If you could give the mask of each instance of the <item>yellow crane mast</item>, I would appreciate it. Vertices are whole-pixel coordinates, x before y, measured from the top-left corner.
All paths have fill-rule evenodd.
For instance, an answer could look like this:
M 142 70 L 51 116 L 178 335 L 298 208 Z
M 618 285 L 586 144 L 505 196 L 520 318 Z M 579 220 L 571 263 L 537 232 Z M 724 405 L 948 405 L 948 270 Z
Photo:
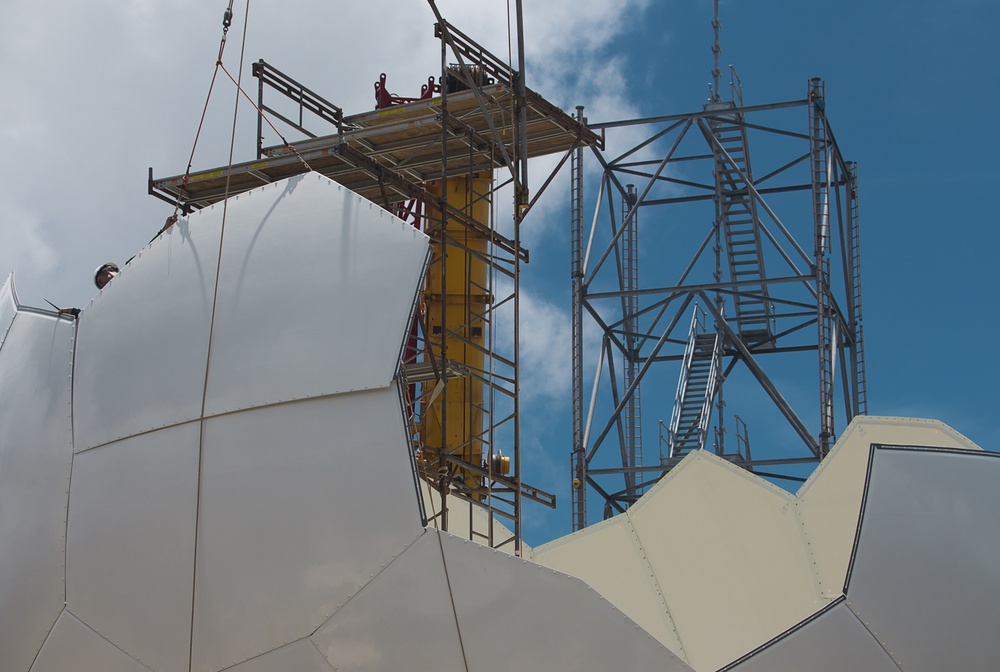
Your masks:
M 447 457 L 457 458 L 467 465 L 483 464 L 484 398 L 483 374 L 487 348 L 487 326 L 485 318 L 492 300 L 489 289 L 489 269 L 486 259 L 489 241 L 479 230 L 451 217 L 443 218 L 440 211 L 429 208 L 427 222 L 444 222 L 429 231 L 433 242 L 432 258 L 421 303 L 425 311 L 429 356 L 444 364 L 451 375 L 442 377 L 443 384 L 437 394 L 432 393 L 417 428 L 423 463 L 428 473 L 437 473 L 451 484 L 464 487 L 473 499 L 482 500 L 482 477 L 466 468 L 447 465 Z M 489 224 L 489 194 L 492 180 L 490 174 L 476 174 L 430 183 L 427 189 L 486 228 Z

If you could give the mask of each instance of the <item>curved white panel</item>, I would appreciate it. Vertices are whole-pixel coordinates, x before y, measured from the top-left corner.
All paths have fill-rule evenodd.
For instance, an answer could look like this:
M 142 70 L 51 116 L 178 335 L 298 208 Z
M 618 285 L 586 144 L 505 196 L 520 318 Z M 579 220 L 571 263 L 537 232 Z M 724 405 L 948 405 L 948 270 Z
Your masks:
M 805 622 L 740 662 L 725 668 L 725 672 L 773 672 L 783 670 L 807 670 L 811 672 L 842 672 L 846 670 L 855 670 L 867 672 L 896 672 L 900 670 L 866 628 L 844 603 L 840 602 Z
M 579 579 L 444 533 L 442 539 L 446 565 L 465 652 L 470 668 L 482 672 L 517 670 L 577 671 L 582 670 L 659 670 L 667 672 L 690 670 L 689 666 Z
M 67 607 L 90 627 L 137 659 L 156 670 L 184 670 L 188 669 L 193 588 L 200 426 L 198 422 L 145 434 L 75 455 L 69 514 L 67 562 Z
M 194 670 L 217 670 L 311 634 L 347 600 L 422 533 L 396 387 L 290 403 L 205 420 L 194 627 Z
M 904 670 L 918 672 L 961 669 L 970 672 L 995 670 L 1000 659 L 1000 640 L 997 636 L 997 599 L 1000 594 L 1000 526 L 997 513 L 1000 509 L 1000 457 L 997 453 L 875 448 L 857 547 L 847 589 L 848 603 Z
M 63 611 L 34 664 L 30 668 L 32 672 L 149 672 L 148 668 L 142 665 L 108 642 L 73 616 L 69 611 Z
M 306 638 L 250 660 L 234 667 L 228 668 L 227 672 L 333 672 L 334 668 L 330 667 L 315 646 Z
M 206 415 L 283 401 L 388 385 L 394 373 L 406 325 L 427 255 L 428 237 L 376 206 L 317 173 L 310 173 L 255 190 L 230 201 L 225 232 L 219 283 L 219 305 L 216 312 L 206 406 Z
M 465 666 L 437 531 L 427 531 L 409 548 L 331 618 L 311 639 L 335 669 L 341 671 L 393 672 L 399 670 L 464 670 Z
M 64 605 L 64 557 L 67 496 L 72 458 L 70 394 L 74 321 L 23 311 L 17 314 L 0 351 L 0 669 L 20 672 L 28 668 Z
M 141 432 L 198 418 L 202 403 L 221 225 L 222 209 L 214 206 L 179 222 L 154 241 L 115 277 L 80 315 L 74 396 L 75 440 L 78 451 Z
M 0 347 L 2 347 L 8 331 L 13 321 L 17 308 L 15 297 L 12 272 L 8 276 L 2 286 L 0 286 Z

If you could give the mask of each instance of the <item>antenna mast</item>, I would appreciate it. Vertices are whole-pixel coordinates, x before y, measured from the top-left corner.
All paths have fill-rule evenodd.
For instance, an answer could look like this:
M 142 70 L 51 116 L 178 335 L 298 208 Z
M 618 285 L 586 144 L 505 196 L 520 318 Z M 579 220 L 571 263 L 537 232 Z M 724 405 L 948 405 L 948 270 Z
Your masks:
M 720 79 L 721 73 L 719 65 L 719 58 L 721 51 L 721 46 L 719 40 L 719 35 L 721 27 L 721 23 L 719 19 L 719 0 L 714 0 L 714 17 L 712 23 L 714 34 L 714 42 L 712 48 L 714 59 L 714 66 L 712 71 L 711 102 L 721 102 L 720 89 Z

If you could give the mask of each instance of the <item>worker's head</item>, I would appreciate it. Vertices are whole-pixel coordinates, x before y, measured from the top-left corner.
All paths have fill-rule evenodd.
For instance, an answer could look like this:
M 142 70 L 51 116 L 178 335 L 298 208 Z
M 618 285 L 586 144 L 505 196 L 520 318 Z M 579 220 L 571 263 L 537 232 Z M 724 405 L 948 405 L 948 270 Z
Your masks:
M 113 262 L 107 262 L 96 269 L 94 276 L 94 282 L 98 289 L 102 289 L 115 277 L 121 272 L 117 264 Z

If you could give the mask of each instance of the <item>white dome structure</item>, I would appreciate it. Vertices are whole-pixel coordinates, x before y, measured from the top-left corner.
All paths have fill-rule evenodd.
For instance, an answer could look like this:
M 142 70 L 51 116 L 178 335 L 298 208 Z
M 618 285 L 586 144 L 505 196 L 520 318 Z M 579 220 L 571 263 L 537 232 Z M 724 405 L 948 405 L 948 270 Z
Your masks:
M 429 257 L 428 237 L 324 176 L 308 173 L 247 192 L 179 221 L 128 263 L 76 319 L 19 305 L 11 276 L 0 288 L 0 672 L 330 672 L 334 670 L 662 670 L 865 670 L 869 671 L 995 670 L 1000 644 L 993 632 L 992 602 L 1000 592 L 999 455 L 985 452 L 940 422 L 859 417 L 796 496 L 705 452 L 693 452 L 626 513 L 536 549 L 531 559 L 518 558 L 425 526 L 397 382 L 400 354 Z
M 579 579 L 423 527 L 395 374 L 429 252 L 427 236 L 319 174 L 306 174 L 248 192 L 182 220 L 142 250 L 75 320 L 18 305 L 11 275 L 0 291 L 0 667 L 6 671 L 288 671 L 436 669 L 444 670 L 581 669 L 587 666 L 688 670 L 688 666 Z M 499 634 L 491 624 L 500 616 L 519 626 Z

